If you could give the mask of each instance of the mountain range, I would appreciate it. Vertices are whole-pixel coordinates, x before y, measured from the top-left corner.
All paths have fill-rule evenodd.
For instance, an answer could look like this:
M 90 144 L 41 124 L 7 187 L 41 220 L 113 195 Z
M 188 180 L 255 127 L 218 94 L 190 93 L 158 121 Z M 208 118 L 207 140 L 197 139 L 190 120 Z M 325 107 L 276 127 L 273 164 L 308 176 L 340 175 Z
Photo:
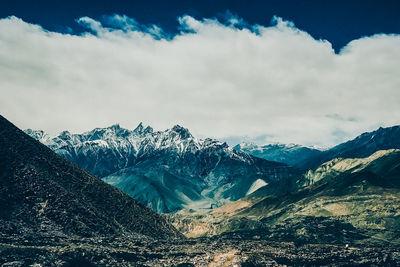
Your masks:
M 371 156 L 375 151 L 397 148 L 395 149 L 400 149 L 400 126 L 392 126 L 394 127 L 380 128 L 371 132 L 366 132 L 353 139 L 330 148 L 322 150 L 317 148 L 304 146 L 293 144 L 288 145 L 284 144 L 257 145 L 253 143 L 242 143 L 234 147 L 234 149 L 245 152 L 258 157 L 273 161 L 281 162 L 305 170 L 316 168 L 321 164 L 335 158 L 361 158 Z
M 261 146 L 247 143 L 240 144 L 232 148 L 225 143 L 212 139 L 197 139 L 185 128 L 178 125 L 164 131 L 155 131 L 150 126 L 144 127 L 141 122 L 134 130 L 124 129 L 117 124 L 104 128 L 99 128 L 80 134 L 72 134 L 66 131 L 52 138 L 43 131 L 26 130 L 25 132 L 47 146 L 60 155 L 122 190 L 126 193 L 157 212 L 166 213 L 186 209 L 207 209 L 220 206 L 244 197 L 262 187 L 268 186 L 267 191 L 278 190 L 282 193 L 294 190 L 301 184 L 295 182 L 302 172 L 316 168 L 321 164 L 336 158 L 353 158 L 366 157 L 379 150 L 396 148 L 400 148 L 400 126 L 395 126 L 365 133 L 352 140 L 324 150 L 292 144 L 273 144 Z
M 245 152 L 257 157 L 272 161 L 281 162 L 301 169 L 305 168 L 309 160 L 313 158 L 318 158 L 324 152 L 320 150 L 315 148 L 307 147 L 296 144 L 277 144 L 257 145 L 253 143 L 242 143 L 235 146 L 233 148 L 239 151 Z
M 65 138 L 50 138 L 42 131 L 26 131 L 55 150 L 60 149 L 59 155 L 19 129 L 0 116 L 0 199 L 2 206 L 0 213 L 0 264 L 7 266 L 94 266 L 105 265 L 128 266 L 210 266 L 327 265 L 337 266 L 354 265 L 397 266 L 400 261 L 399 215 L 400 197 L 400 149 L 375 150 L 384 142 L 386 146 L 396 146 L 394 127 L 364 134 L 341 147 L 340 153 L 366 153 L 365 157 L 342 157 L 331 159 L 313 168 L 302 171 L 284 164 L 265 160 L 230 148 L 225 144 L 212 139 L 197 140 L 184 128 L 179 126 L 160 132 L 149 131 L 143 134 L 123 129 L 116 125 L 79 135 L 62 133 Z M 207 200 L 205 196 L 215 201 L 206 189 L 221 186 L 219 193 L 239 197 L 206 209 L 184 203 L 177 212 L 159 215 L 135 200 L 119 189 L 102 181 L 65 158 L 73 152 L 94 170 L 106 171 L 103 167 L 85 160 L 85 155 L 98 155 L 97 163 L 101 162 L 102 155 L 110 155 L 110 166 L 120 166 L 115 163 L 132 160 L 132 165 L 122 165 L 122 169 L 102 177 L 108 182 L 128 186 L 122 190 L 129 191 L 131 187 L 140 187 L 136 195 L 151 199 L 148 192 L 159 189 L 166 190 L 156 192 L 167 203 L 167 199 L 176 200 L 176 196 L 196 194 L 196 181 L 204 187 L 200 194 L 200 201 Z M 137 139 L 150 146 L 137 146 L 135 151 L 129 140 Z M 126 157 L 121 147 L 134 152 L 135 157 Z
M 98 128 L 82 134 L 72 134 L 65 131 L 56 137 L 52 138 L 42 131 L 25 130 L 25 132 L 46 145 L 60 155 L 122 190 L 134 198 L 156 211 L 161 213 L 177 211 L 183 208 L 201 209 L 216 207 L 241 198 L 267 184 L 279 181 L 289 182 L 297 176 L 298 170 L 285 164 L 270 161 L 230 148 L 226 143 L 207 138 L 202 140 L 196 138 L 185 128 L 178 125 L 164 131 L 155 131 L 150 127 L 144 127 L 141 122 L 134 130 L 123 129 L 118 124 L 105 128 Z

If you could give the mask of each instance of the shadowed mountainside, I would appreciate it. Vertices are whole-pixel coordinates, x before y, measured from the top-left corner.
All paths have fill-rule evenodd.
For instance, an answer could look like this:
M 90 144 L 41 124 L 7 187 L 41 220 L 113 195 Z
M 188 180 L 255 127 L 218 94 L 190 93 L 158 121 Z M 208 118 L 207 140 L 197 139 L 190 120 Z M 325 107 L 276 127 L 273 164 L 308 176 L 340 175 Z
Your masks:
M 0 232 L 1 236 L 24 236 L 28 238 L 77 236 L 86 237 L 108 235 L 145 235 L 150 237 L 167 239 L 181 236 L 177 230 L 157 214 L 136 201 L 118 189 L 109 185 L 58 155 L 17 128 L 3 117 L 0 116 Z

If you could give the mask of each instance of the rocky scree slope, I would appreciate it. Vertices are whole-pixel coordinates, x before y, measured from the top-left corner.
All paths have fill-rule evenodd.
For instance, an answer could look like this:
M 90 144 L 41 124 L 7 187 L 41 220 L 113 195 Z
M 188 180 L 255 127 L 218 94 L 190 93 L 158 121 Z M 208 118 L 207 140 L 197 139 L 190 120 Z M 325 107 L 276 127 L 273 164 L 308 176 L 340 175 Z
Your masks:
M 0 215 L 0 237 L 5 239 L 15 237 L 38 240 L 38 239 L 74 236 L 80 237 L 132 235 L 166 239 L 182 236 L 177 230 L 156 213 L 136 201 L 118 189 L 104 182 L 65 159 L 59 156 L 48 148 L 24 133 L 0 115 L 0 200 L 1 204 Z

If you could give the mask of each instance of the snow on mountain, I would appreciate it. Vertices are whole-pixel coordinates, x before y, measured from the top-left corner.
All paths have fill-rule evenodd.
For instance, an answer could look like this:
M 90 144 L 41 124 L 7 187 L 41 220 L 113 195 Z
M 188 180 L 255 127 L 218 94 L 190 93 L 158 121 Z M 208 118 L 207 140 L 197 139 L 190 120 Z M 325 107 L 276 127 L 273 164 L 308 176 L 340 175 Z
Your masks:
M 28 134 L 42 142 L 59 154 L 98 176 L 107 182 L 118 187 L 130 195 L 158 212 L 170 212 L 185 208 L 208 208 L 218 206 L 245 196 L 256 181 L 260 179 L 266 183 L 294 177 L 297 171 L 283 164 L 269 161 L 254 157 L 248 154 L 229 147 L 226 143 L 211 139 L 197 139 L 184 127 L 177 125 L 164 131 L 155 131 L 150 127 L 144 127 L 141 122 L 134 130 L 128 130 L 116 125 L 105 128 L 98 128 L 82 134 L 72 134 L 66 131 L 53 138 L 47 138 L 45 133 L 39 131 L 25 130 Z
M 43 131 L 41 130 L 34 130 L 28 129 L 24 131 L 26 133 L 35 139 L 41 142 L 42 143 L 49 143 L 50 137 L 50 136 Z
M 317 149 L 303 146 L 295 144 L 282 144 L 280 143 L 264 145 L 257 145 L 253 143 L 242 143 L 235 146 L 234 149 L 245 152 L 257 157 L 272 161 L 281 162 L 295 167 L 302 168 L 303 163 L 311 157 L 315 157 L 319 155 L 321 151 Z
M 260 146 L 252 143 L 243 143 L 234 147 L 235 150 L 246 152 L 254 156 L 277 162 L 282 162 L 295 167 L 306 170 L 309 169 L 313 169 L 326 162 L 336 158 L 362 158 L 367 157 L 380 150 L 396 149 L 400 149 L 400 126 L 391 126 L 393 127 L 382 128 L 382 127 L 374 131 L 364 133 L 351 140 L 340 144 L 331 148 L 322 149 L 313 147 L 306 147 L 294 144 L 272 144 Z
M 250 194 L 267 185 L 269 184 L 267 183 L 263 180 L 261 179 L 259 179 L 255 181 L 251 186 L 246 194 L 246 195 L 250 195 Z

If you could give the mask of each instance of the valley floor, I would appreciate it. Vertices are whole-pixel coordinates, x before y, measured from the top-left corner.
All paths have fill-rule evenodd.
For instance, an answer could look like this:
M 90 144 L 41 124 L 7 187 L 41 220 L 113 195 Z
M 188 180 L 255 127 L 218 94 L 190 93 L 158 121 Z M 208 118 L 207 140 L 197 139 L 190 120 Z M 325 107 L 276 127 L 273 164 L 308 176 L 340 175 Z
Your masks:
M 123 239 L 118 238 L 110 239 L 48 240 L 14 240 L 0 239 L 0 266 L 7 266 L 285 266 L 319 266 L 323 265 L 334 266 L 400 266 L 400 247 L 387 245 L 371 247 L 365 246 L 354 246 L 315 244 L 305 244 L 301 245 L 290 242 L 278 242 L 259 239 L 259 236 L 242 236 L 236 234 L 216 237 L 179 240 L 171 242 L 163 241 Z

